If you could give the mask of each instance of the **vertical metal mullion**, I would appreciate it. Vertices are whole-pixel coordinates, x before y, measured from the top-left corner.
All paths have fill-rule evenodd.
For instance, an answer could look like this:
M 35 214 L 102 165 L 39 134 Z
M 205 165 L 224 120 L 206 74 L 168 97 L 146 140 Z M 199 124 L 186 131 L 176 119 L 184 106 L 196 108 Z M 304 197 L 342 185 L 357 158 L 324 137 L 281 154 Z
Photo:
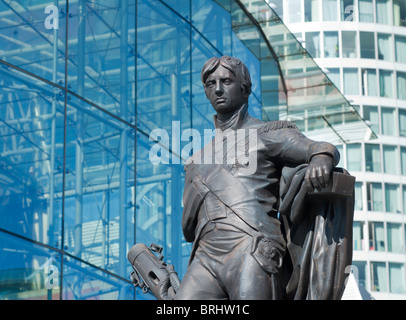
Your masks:
M 137 225 L 137 192 L 137 139 L 138 135 L 137 130 L 138 120 L 137 87 L 138 89 L 137 82 L 137 77 L 138 55 L 138 36 L 137 38 L 138 32 L 138 0 L 134 0 L 135 4 L 135 25 L 134 23 L 135 32 L 134 36 L 135 42 L 135 53 L 134 66 L 135 64 L 134 73 L 134 115 L 135 113 L 134 122 L 134 181 L 134 193 L 133 197 L 134 209 L 133 215 L 134 219 L 134 243 L 136 243 L 136 239 L 137 233 L 136 231 Z M 136 300 L 136 291 L 134 286 L 133 290 L 134 294 L 134 300 Z
M 65 175 L 66 167 L 66 156 L 67 116 L 67 93 L 68 89 L 67 85 L 68 73 L 68 29 L 69 25 L 68 21 L 69 11 L 69 0 L 66 0 L 66 7 L 65 40 L 65 63 L 64 93 L 64 125 L 63 148 L 63 168 L 62 191 L 62 208 L 61 231 L 61 259 L 60 266 L 61 264 L 60 280 L 60 301 L 63 297 L 63 272 L 64 250 L 64 231 L 65 209 L 65 189 L 66 173 Z
M 120 177 L 119 196 L 120 200 L 119 209 L 119 268 L 118 272 L 120 276 L 125 276 L 126 264 L 126 245 L 127 241 L 126 237 L 127 229 L 127 223 L 126 214 L 128 205 L 127 200 L 127 140 L 128 140 L 127 136 L 128 130 L 127 125 L 123 125 L 123 129 L 120 136 Z M 128 6 L 128 0 L 124 0 L 120 2 L 121 31 L 120 40 L 120 54 L 121 58 L 120 75 L 120 84 L 121 88 L 120 97 L 120 112 L 123 119 L 127 120 L 128 108 L 127 98 L 128 94 L 128 11 L 127 13 Z

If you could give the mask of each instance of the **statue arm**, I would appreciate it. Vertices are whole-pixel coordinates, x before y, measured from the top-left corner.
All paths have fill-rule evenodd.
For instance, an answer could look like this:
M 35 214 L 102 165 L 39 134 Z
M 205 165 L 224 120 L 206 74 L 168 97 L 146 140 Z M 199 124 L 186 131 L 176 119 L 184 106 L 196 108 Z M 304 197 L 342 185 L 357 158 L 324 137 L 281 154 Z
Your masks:
M 331 170 L 339 163 L 340 155 L 336 147 L 327 142 L 321 142 L 312 140 L 308 138 L 297 129 L 294 124 L 286 121 L 275 121 L 267 124 L 261 132 L 261 138 L 265 140 L 265 144 L 268 148 L 270 158 L 277 162 L 283 166 L 289 164 L 298 164 L 309 163 L 304 179 L 309 189 L 315 189 L 320 190 L 326 187 L 329 183 Z

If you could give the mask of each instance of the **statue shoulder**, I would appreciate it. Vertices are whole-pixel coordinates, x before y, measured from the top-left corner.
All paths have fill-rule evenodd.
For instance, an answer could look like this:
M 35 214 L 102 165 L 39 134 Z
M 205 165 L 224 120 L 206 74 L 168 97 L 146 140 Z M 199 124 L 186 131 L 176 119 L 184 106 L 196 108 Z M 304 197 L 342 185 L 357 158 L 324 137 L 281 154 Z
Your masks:
M 293 129 L 298 131 L 298 130 L 297 126 L 293 123 L 289 121 L 281 120 L 277 120 L 275 121 L 269 121 L 263 122 L 261 127 L 260 130 L 261 133 L 266 133 L 271 131 L 275 131 L 283 129 Z

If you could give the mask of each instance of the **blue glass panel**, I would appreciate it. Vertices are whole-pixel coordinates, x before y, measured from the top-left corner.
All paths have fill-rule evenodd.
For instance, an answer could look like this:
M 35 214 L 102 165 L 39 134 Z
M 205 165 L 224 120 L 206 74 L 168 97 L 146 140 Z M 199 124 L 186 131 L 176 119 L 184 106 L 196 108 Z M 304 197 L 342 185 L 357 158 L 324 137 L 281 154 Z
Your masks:
M 260 62 L 256 56 L 245 46 L 237 36 L 233 32 L 232 37 L 233 47 L 233 51 L 232 55 L 239 58 L 247 67 L 250 73 L 252 85 L 252 92 L 249 98 L 249 111 L 250 115 L 259 119 L 262 119 L 261 87 L 261 66 Z
M 0 231 L 0 300 L 56 300 L 60 298 L 60 280 L 61 272 L 60 263 L 61 259 L 58 253 L 25 240 Z
M 192 17 L 193 27 L 203 35 L 213 46 L 218 51 L 218 55 L 231 55 L 232 38 L 231 37 L 232 30 L 231 29 L 231 18 L 230 13 L 213 1 L 201 0 L 192 0 Z M 229 1 L 221 1 L 225 3 Z
M 69 59 L 68 71 L 69 75 L 68 88 L 90 101 L 98 105 L 112 113 L 129 121 L 135 116 L 135 40 L 136 36 L 135 27 L 135 0 L 105 0 L 94 2 L 80 0 L 69 4 Z
M 73 258 L 67 256 L 64 260 L 62 295 L 62 300 L 133 300 L 135 295 L 134 286 L 129 282 L 105 273 L 85 263 L 77 261 Z
M 180 15 L 184 18 L 188 20 L 190 20 L 190 10 L 191 6 L 190 2 L 194 2 L 191 0 L 163 0 L 163 2 L 164 2 L 175 11 L 176 11 L 176 13 Z
M 16 70 L 0 65 L 0 81 L 1 85 L 0 100 L 0 133 L 1 137 L 0 150 L 0 228 L 49 245 L 59 247 L 58 239 L 61 231 L 61 222 L 63 154 L 63 112 L 64 94 L 60 90 Z
M 213 117 L 215 112 L 205 94 L 202 82 L 201 81 L 201 71 L 204 64 L 207 60 L 214 56 L 221 56 L 213 46 L 202 36 L 196 31 L 192 30 L 192 108 L 192 118 L 193 128 L 199 131 L 202 136 L 204 133 L 204 129 L 214 130 Z M 204 143 L 202 142 L 202 148 Z
M 135 157 L 134 153 L 135 139 L 135 132 L 133 128 L 118 120 L 102 111 L 88 105 L 84 102 L 76 98 L 70 97 L 67 109 L 66 166 L 65 191 L 65 218 L 64 249 L 76 256 L 88 262 L 124 277 L 128 276 L 130 269 L 126 256 L 128 247 L 134 243 L 134 197 Z
M 38 76 L 57 83 L 64 79 L 65 53 L 66 15 L 65 13 L 66 1 L 60 0 L 57 6 L 49 7 L 54 5 L 56 1 L 30 1 L 2 1 L 0 4 L 0 11 L 2 19 L 0 21 L 0 55 L 1 59 L 37 75 Z M 51 10 L 45 11 L 48 6 Z
M 165 257 L 165 261 L 174 265 L 177 272 L 182 277 L 186 270 L 187 264 L 190 254 L 190 244 L 187 244 L 183 238 L 181 224 L 182 210 L 182 198 L 184 183 L 184 172 L 181 165 L 172 164 L 167 162 L 154 164 L 150 155 L 152 149 L 162 146 L 142 134 L 137 134 L 137 151 L 136 216 L 136 243 L 145 243 L 148 247 L 151 243 L 155 243 L 163 247 L 163 253 Z M 161 154 L 163 159 L 172 157 L 172 154 L 166 149 L 162 147 Z
M 190 76 L 190 25 L 159 1 L 139 1 L 138 6 L 137 53 L 137 125 L 139 129 L 149 134 L 153 129 L 164 129 L 171 133 L 173 126 L 173 122 L 179 121 L 182 129 L 190 127 L 190 105 L 191 99 Z

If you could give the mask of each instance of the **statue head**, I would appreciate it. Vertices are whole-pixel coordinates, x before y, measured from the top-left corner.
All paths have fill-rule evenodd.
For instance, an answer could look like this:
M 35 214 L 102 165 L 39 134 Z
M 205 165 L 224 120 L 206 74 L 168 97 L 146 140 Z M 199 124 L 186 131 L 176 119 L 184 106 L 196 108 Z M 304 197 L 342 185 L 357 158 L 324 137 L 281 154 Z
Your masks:
M 221 58 L 215 57 L 208 60 L 204 65 L 201 72 L 201 77 L 206 95 L 217 112 L 218 113 L 228 114 L 234 111 L 248 101 L 248 98 L 251 92 L 251 81 L 248 69 L 243 62 L 236 58 L 228 56 L 222 56 Z

